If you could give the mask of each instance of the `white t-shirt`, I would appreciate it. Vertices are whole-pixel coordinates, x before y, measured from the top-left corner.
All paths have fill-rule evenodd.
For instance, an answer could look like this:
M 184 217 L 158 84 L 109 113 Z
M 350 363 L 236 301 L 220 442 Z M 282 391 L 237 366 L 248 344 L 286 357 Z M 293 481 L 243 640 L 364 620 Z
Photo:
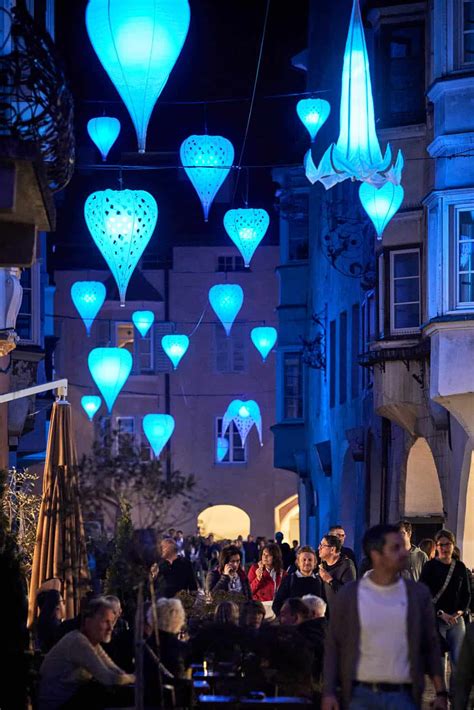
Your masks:
M 357 680 L 367 682 L 411 683 L 407 633 L 407 614 L 408 606 L 406 586 L 401 578 L 394 584 L 386 586 L 374 584 L 369 573 L 361 579 L 358 588 L 358 609 L 360 624 L 360 639 L 359 658 L 356 676 Z

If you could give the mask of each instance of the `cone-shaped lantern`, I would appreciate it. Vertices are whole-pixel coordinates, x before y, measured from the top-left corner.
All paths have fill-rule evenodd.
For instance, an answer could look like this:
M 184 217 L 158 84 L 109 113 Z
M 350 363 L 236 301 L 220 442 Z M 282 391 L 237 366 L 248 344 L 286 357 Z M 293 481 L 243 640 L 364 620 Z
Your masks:
M 189 28 L 190 12 L 188 0 L 89 0 L 86 11 L 86 26 L 90 40 L 99 59 L 128 109 L 136 131 L 139 151 L 145 152 L 147 127 L 153 108 L 165 85 L 182 49 Z
M 311 141 L 313 142 L 318 132 L 326 121 L 330 113 L 330 103 L 323 99 L 306 98 L 298 101 L 296 108 L 298 116 L 310 135 Z
M 117 118 L 104 116 L 102 117 L 93 118 L 88 121 L 87 128 L 90 137 L 100 151 L 103 161 L 105 161 L 112 146 L 115 142 L 120 132 L 121 127 L 120 122 Z
M 374 225 L 379 239 L 381 239 L 384 229 L 400 207 L 404 196 L 404 191 L 402 185 L 395 185 L 388 182 L 379 189 L 372 185 L 362 183 L 359 189 L 359 196 L 362 206 Z
M 207 222 L 210 208 L 215 196 L 229 173 L 234 157 L 234 149 L 230 141 L 220 136 L 198 135 L 190 135 L 182 144 L 180 148 L 180 157 L 182 164 L 202 203 L 205 221 Z
M 175 426 L 175 420 L 171 415 L 165 414 L 147 414 L 143 419 L 143 428 L 146 436 L 153 450 L 156 457 L 159 457 L 161 452 L 173 433 Z
M 135 326 L 140 333 L 142 337 L 145 337 L 148 332 L 153 324 L 155 317 L 153 311 L 136 311 L 132 313 L 132 320 Z
M 122 306 L 124 306 L 127 287 L 131 276 L 153 233 L 158 217 L 158 209 L 155 199 L 148 192 L 141 190 L 108 190 L 92 193 L 87 199 L 85 205 L 85 219 L 90 232 L 95 242 L 105 259 L 116 281 Z
M 233 421 L 240 435 L 242 442 L 243 447 L 248 434 L 253 425 L 256 426 L 259 436 L 260 443 L 262 446 L 262 420 L 259 405 L 253 400 L 244 401 L 236 399 L 230 403 L 223 418 L 222 427 L 222 435 L 226 433 L 231 421 Z
M 248 267 L 254 253 L 264 236 L 269 226 L 269 216 L 265 209 L 256 209 L 246 208 L 244 209 L 232 209 L 226 212 L 224 216 L 224 226 L 229 236 L 232 240 L 239 250 L 244 260 L 245 266 Z
M 227 336 L 230 334 L 233 323 L 242 306 L 244 297 L 242 288 L 236 284 L 220 284 L 212 286 L 209 292 L 209 300 L 212 307 L 225 329 Z
M 89 369 L 92 376 L 107 405 L 109 413 L 111 412 L 116 399 L 124 385 L 131 371 L 133 362 L 132 356 L 129 351 L 124 348 L 112 347 L 114 348 L 95 348 L 89 353 L 88 362 Z
M 71 287 L 71 297 L 74 304 L 85 325 L 88 337 L 90 334 L 90 329 L 97 314 L 105 301 L 106 295 L 106 288 L 102 282 L 92 281 L 76 281 Z
M 175 371 L 177 368 L 179 363 L 189 347 L 189 340 L 188 336 L 181 334 L 170 334 L 162 337 L 161 343 L 164 351 L 171 361 Z
M 102 403 L 102 399 L 98 396 L 94 395 L 86 395 L 81 398 L 81 405 L 86 413 L 90 421 L 91 421 L 99 409 Z
M 228 453 L 229 449 L 229 442 L 227 438 L 222 436 L 217 438 L 216 451 L 216 459 L 219 463 L 223 461 Z
M 254 327 L 251 332 L 251 339 L 256 348 L 261 354 L 264 363 L 269 353 L 275 345 L 277 338 L 277 332 L 275 328 L 270 326 Z

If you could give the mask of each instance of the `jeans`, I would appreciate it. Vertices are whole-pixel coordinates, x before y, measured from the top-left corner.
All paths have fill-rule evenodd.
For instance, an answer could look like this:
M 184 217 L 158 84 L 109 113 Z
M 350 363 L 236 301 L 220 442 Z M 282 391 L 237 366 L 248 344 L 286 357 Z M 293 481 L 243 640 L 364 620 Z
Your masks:
M 409 691 L 381 692 L 375 692 L 369 688 L 358 686 L 353 689 L 352 697 L 349 706 L 349 710 L 419 710 L 419 707 Z
M 454 689 L 454 679 L 455 671 L 465 634 L 465 625 L 464 618 L 460 617 L 455 625 L 451 626 L 447 624 L 441 619 L 437 619 L 438 625 L 438 630 L 443 640 L 443 643 L 449 654 L 451 667 L 450 690 Z M 446 659 L 446 655 L 444 652 L 443 657 L 443 667 L 445 679 L 447 666 Z

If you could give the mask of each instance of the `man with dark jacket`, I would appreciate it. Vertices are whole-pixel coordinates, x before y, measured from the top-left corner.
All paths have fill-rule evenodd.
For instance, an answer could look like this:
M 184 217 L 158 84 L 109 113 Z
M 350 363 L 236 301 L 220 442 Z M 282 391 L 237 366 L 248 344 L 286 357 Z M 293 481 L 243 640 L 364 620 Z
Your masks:
M 366 532 L 363 541 L 364 552 L 371 561 L 373 569 L 362 579 L 345 585 L 334 598 L 325 648 L 323 701 L 321 710 L 337 710 L 341 707 L 357 710 L 376 708 L 387 710 L 414 710 L 421 707 L 425 672 L 432 678 L 436 694 L 432 707 L 436 710 L 447 710 L 447 694 L 442 676 L 441 657 L 431 596 L 425 586 L 401 577 L 409 555 L 397 527 L 389 525 L 377 525 Z M 341 706 L 337 697 L 337 686 L 341 686 L 342 701 Z
M 339 538 L 329 534 L 322 538 L 318 550 L 321 563 L 319 566 L 319 574 L 324 585 L 324 594 L 328 604 L 330 614 L 334 598 L 343 585 L 356 579 L 356 571 L 354 565 L 351 560 L 341 555 L 341 543 Z
M 340 552 L 342 557 L 346 557 L 352 561 L 354 565 L 355 569 L 357 569 L 357 564 L 355 554 L 352 548 L 348 547 L 344 545 L 346 537 L 346 534 L 343 526 L 339 524 L 335 524 L 329 528 L 328 533 L 335 536 L 340 540 L 341 544 L 341 548 Z
M 170 538 L 166 538 L 161 541 L 161 554 L 162 560 L 158 566 L 154 565 L 154 571 L 156 575 L 155 584 L 156 594 L 158 598 L 163 597 L 170 598 L 176 595 L 180 590 L 195 591 L 199 588 L 196 579 L 191 562 L 186 558 L 178 555 L 176 542 Z

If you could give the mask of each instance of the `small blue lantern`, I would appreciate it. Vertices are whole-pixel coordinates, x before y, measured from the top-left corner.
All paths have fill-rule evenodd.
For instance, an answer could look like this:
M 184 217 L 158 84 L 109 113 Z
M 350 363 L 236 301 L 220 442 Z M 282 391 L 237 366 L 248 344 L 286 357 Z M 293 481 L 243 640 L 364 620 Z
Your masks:
M 190 135 L 182 144 L 180 148 L 180 157 L 183 167 L 200 198 L 203 209 L 205 222 L 207 222 L 210 208 L 215 196 L 229 173 L 234 159 L 234 149 L 230 141 L 220 136 L 198 135 Z
M 90 337 L 90 329 L 96 317 L 106 298 L 106 288 L 102 282 L 94 281 L 77 281 L 71 285 L 71 297 L 74 304 L 85 325 L 87 334 Z
M 225 437 L 217 437 L 216 454 L 216 458 L 219 463 L 223 461 L 227 455 L 229 450 L 229 440 Z
M 361 184 L 359 190 L 359 197 L 365 211 L 371 220 L 377 232 L 378 239 L 382 239 L 382 233 L 389 222 L 401 206 L 404 195 L 404 191 L 402 185 L 396 185 L 388 182 L 378 189 L 374 186 L 366 183 Z
M 89 0 L 86 11 L 86 25 L 89 38 L 98 57 L 129 111 L 137 136 L 139 152 L 145 152 L 147 128 L 152 111 L 180 54 L 187 35 L 190 19 L 189 0 L 102 0 Z
M 268 355 L 276 343 L 277 337 L 277 332 L 274 327 L 266 326 L 252 328 L 251 339 L 256 348 L 261 354 L 263 362 L 265 362 Z
M 247 208 L 243 209 L 232 209 L 226 212 L 224 216 L 224 226 L 228 234 L 239 250 L 244 260 L 245 266 L 248 267 L 254 253 L 264 236 L 269 226 L 269 216 L 265 209 L 256 209 Z
M 121 127 L 120 122 L 117 118 L 104 116 L 102 117 L 93 118 L 88 121 L 87 128 L 90 137 L 99 150 L 103 161 L 106 161 L 107 156 L 111 148 L 115 142 L 120 132 Z
M 212 307 L 225 329 L 227 336 L 230 334 L 232 326 L 236 317 L 242 306 L 244 297 L 242 288 L 236 284 L 219 284 L 213 286 L 209 291 L 209 300 Z
M 143 428 L 146 436 L 157 458 L 159 457 L 164 447 L 170 439 L 175 427 L 175 420 L 171 415 L 165 414 L 147 414 L 143 419 Z
M 135 326 L 140 333 L 142 337 L 145 337 L 148 332 L 153 324 L 155 317 L 153 311 L 134 311 L 132 314 L 132 320 Z
M 313 142 L 317 134 L 326 121 L 330 113 L 330 104 L 326 100 L 320 99 L 307 98 L 299 100 L 296 107 L 298 116 L 310 135 L 311 142 Z
M 125 295 L 130 278 L 154 231 L 158 216 L 158 207 L 152 195 L 142 190 L 108 190 L 92 193 L 86 200 L 84 210 L 86 223 L 92 236 L 108 265 L 116 281 L 120 296 L 121 306 L 125 306 Z
M 81 405 L 86 413 L 90 421 L 91 421 L 99 409 L 102 403 L 102 399 L 98 396 L 94 395 L 86 395 L 81 398 Z
M 95 348 L 89 353 L 88 360 L 88 364 L 90 372 L 106 403 L 109 413 L 112 411 L 113 406 L 131 371 L 133 362 L 132 356 L 128 350 L 124 348 L 112 347 L 114 348 Z
M 230 403 L 223 418 L 222 425 L 222 435 L 225 435 L 232 420 L 238 431 L 242 441 L 242 445 L 245 446 L 245 442 L 248 434 L 253 425 L 256 426 L 259 436 L 260 444 L 263 445 L 262 440 L 262 419 L 260 409 L 257 403 L 253 400 L 244 401 L 237 399 Z
M 175 371 L 179 363 L 189 347 L 189 340 L 188 336 L 181 334 L 169 334 L 162 337 L 161 343 L 164 351 L 171 361 Z

